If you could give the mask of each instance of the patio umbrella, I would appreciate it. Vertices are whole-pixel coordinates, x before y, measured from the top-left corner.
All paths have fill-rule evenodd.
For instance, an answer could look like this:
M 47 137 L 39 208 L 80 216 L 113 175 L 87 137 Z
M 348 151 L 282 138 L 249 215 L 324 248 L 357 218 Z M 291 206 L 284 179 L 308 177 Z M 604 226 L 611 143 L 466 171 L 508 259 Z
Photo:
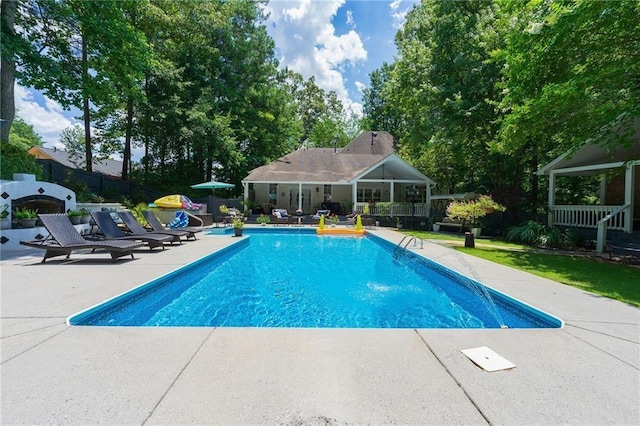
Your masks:
M 211 189 L 213 192 L 213 196 L 215 199 L 215 188 L 233 188 L 236 186 L 233 184 L 211 180 L 209 181 L 197 184 L 191 185 L 191 188 L 196 189 Z M 214 220 L 217 227 L 217 216 L 214 208 L 214 211 L 212 212 Z
M 215 181 L 211 181 L 205 182 L 193 185 L 191 185 L 191 188 L 196 189 L 210 189 L 214 190 L 218 188 L 232 188 L 236 186 L 233 184 Z

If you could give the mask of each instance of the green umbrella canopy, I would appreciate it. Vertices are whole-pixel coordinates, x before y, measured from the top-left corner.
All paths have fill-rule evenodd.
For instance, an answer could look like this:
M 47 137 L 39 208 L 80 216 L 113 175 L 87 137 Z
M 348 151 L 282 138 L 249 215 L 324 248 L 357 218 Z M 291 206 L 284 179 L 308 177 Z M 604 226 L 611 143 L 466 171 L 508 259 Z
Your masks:
M 191 188 L 196 189 L 211 189 L 228 188 L 232 188 L 236 186 L 233 184 L 215 181 L 207 181 L 209 182 L 198 183 L 200 184 L 191 185 Z

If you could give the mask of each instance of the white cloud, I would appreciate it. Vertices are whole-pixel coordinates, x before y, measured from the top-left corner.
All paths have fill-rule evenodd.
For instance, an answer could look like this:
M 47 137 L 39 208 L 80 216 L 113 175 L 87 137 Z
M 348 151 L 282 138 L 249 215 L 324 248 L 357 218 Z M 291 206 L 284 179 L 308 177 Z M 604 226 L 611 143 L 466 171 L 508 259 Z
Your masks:
M 406 16 L 409 11 L 417 1 L 415 0 L 409 1 L 409 5 L 401 10 L 401 6 L 404 0 L 393 0 L 389 6 L 391 10 L 390 14 L 392 18 L 393 24 L 393 28 L 398 29 L 402 28 L 405 22 Z
M 348 10 L 346 13 L 346 23 L 351 26 L 355 29 L 356 25 L 353 16 L 353 12 L 352 10 Z
M 66 128 L 73 126 L 76 121 L 72 121 L 63 114 L 63 108 L 57 103 L 44 96 L 44 105 L 40 105 L 35 99 L 33 90 L 25 88 L 16 84 L 15 91 L 16 115 L 23 119 L 27 123 L 33 126 L 35 132 L 40 135 L 48 146 L 63 148 L 59 141 L 60 133 Z
M 366 84 L 359 81 L 357 81 L 354 83 L 357 89 L 361 94 L 367 86 L 366 85 Z
M 345 4 L 345 0 L 333 0 L 323 1 L 303 0 L 297 1 L 289 0 L 277 1 L 269 2 L 265 9 L 269 16 L 267 28 L 276 45 L 281 67 L 286 67 L 301 74 L 306 79 L 314 76 L 317 85 L 327 91 L 335 91 L 339 99 L 346 105 L 353 103 L 347 91 L 343 73 L 345 68 L 367 59 L 367 54 L 359 34 L 353 29 L 346 34 L 336 35 L 335 28 L 331 22 L 340 7 Z

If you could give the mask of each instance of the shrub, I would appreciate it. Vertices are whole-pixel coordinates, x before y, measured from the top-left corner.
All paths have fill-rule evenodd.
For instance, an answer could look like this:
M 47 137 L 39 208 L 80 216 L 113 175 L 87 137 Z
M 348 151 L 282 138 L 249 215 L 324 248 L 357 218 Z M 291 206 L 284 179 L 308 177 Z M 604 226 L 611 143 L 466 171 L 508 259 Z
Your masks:
M 573 228 L 569 228 L 563 232 L 558 228 L 554 226 L 547 226 L 534 221 L 527 222 L 510 228 L 505 235 L 505 240 L 528 245 L 549 248 L 572 249 L 577 246 L 579 241 L 577 229 Z
M 494 211 L 503 211 L 507 209 L 505 207 L 495 202 L 490 196 L 482 195 L 476 200 L 453 201 L 447 206 L 446 211 L 447 215 L 452 219 L 461 219 L 466 221 L 473 227 L 478 227 L 478 219 L 484 217 L 485 215 Z

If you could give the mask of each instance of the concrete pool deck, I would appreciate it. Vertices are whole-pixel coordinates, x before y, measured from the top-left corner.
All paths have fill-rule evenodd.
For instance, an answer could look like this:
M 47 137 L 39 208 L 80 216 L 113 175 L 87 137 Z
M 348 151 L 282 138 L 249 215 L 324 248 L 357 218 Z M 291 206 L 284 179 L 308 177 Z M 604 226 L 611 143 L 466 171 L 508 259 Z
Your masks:
M 72 253 L 70 262 L 61 257 L 39 264 L 44 252 L 33 249 L 1 255 L 1 424 L 313 424 L 638 424 L 640 420 L 640 309 L 429 243 L 417 252 L 564 320 L 564 329 L 461 330 L 457 329 L 315 329 L 68 327 L 64 319 L 73 314 L 238 240 L 229 236 L 199 236 L 198 240 L 162 250 L 136 252 L 136 258 L 112 263 L 107 253 Z M 486 345 L 516 365 L 515 369 L 488 373 L 477 368 L 460 350 Z M 379 229 L 371 232 L 398 243 L 403 235 L 391 230 Z

